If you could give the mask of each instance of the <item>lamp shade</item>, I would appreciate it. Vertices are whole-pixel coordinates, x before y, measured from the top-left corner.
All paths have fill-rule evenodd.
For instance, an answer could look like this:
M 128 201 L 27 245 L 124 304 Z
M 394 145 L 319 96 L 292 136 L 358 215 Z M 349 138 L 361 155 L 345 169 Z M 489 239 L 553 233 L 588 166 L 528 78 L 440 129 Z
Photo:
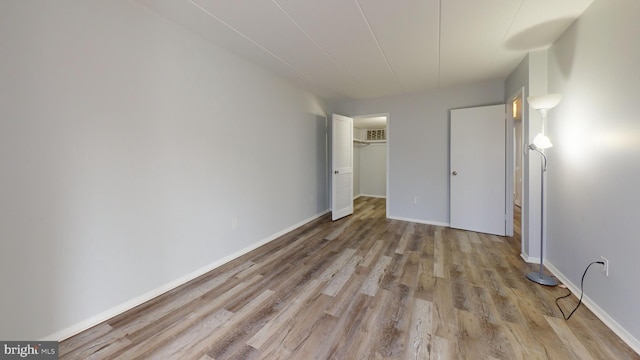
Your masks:
M 551 109 L 558 105 L 562 99 L 562 94 L 545 94 L 547 95 L 532 96 L 528 96 L 527 100 L 530 106 L 537 110 Z
M 553 145 L 548 137 L 543 134 L 544 133 L 540 133 L 538 134 L 537 134 L 533 141 L 533 144 L 536 148 L 541 149 L 546 149 L 552 147 L 553 147 Z

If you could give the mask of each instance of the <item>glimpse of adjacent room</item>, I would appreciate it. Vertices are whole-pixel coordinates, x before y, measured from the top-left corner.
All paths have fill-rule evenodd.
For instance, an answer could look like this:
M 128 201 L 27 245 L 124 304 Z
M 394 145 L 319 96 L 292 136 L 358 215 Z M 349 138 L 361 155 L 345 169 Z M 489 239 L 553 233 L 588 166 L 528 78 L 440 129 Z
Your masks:
M 354 199 L 362 196 L 366 197 L 387 198 L 387 116 L 378 116 L 368 116 L 354 117 L 353 172 L 353 189 Z

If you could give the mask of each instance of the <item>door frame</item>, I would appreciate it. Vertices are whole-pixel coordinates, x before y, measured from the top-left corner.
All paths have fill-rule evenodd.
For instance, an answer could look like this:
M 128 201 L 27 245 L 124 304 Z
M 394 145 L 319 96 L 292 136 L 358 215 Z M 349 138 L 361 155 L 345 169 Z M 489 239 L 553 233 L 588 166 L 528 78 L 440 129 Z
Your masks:
M 513 195 L 514 189 L 515 154 L 521 157 L 521 170 L 523 173 L 524 163 L 524 149 L 515 149 L 514 133 L 515 129 L 515 123 L 510 106 L 517 97 L 522 97 L 521 121 L 523 134 L 522 144 L 524 148 L 524 129 L 527 122 L 525 107 L 524 87 L 521 87 L 507 99 L 508 106 L 506 106 L 507 112 L 506 136 L 507 154 L 506 189 L 507 195 L 506 199 L 507 219 L 507 236 L 513 236 L 513 213 L 514 199 Z M 526 197 L 524 191 L 524 177 L 521 186 L 521 202 L 520 207 L 524 210 Z M 521 252 L 524 243 L 523 239 L 524 233 L 522 230 L 524 211 L 521 211 L 521 217 L 520 221 L 521 227 L 520 231 L 521 243 Z

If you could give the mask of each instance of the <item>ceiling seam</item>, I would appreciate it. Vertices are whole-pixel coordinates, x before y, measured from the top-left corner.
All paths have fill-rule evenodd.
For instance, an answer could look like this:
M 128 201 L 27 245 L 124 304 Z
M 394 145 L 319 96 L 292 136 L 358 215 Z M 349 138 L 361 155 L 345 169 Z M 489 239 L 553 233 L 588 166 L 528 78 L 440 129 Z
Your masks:
M 360 12 L 363 17 L 366 24 L 370 33 L 373 38 L 385 61 L 388 68 L 394 77 L 398 85 L 401 92 L 405 92 L 402 85 L 399 80 L 389 61 L 376 36 L 372 28 L 364 11 L 361 6 L 359 0 L 355 1 Z
M 196 0 L 189 0 L 192 4 L 211 17 L 239 35 L 245 39 L 269 54 L 290 68 L 310 81 L 313 82 L 312 78 L 298 69 L 294 66 L 286 61 L 276 54 L 261 45 L 257 42 L 235 28 L 218 17 L 196 2 Z
M 324 47 L 317 41 L 296 21 L 293 16 L 282 7 L 276 0 L 271 0 L 292 22 L 313 42 L 333 63 L 341 70 L 346 74 L 348 74 L 356 83 L 358 85 L 362 88 L 365 86 L 351 73 L 344 68 Z
M 521 0 L 520 4 L 517 9 L 509 24 L 509 25 L 504 33 L 502 38 L 498 46 L 493 55 L 489 64 L 493 64 L 498 53 L 502 47 L 505 42 L 507 35 L 510 31 L 516 19 L 519 14 L 525 0 Z

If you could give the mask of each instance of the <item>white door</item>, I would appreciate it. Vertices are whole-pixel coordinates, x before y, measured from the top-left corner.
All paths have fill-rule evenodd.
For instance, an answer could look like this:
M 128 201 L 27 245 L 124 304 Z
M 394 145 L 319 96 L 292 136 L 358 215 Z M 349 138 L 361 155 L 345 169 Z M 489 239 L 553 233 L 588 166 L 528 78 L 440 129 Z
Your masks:
M 332 220 L 336 220 L 353 213 L 353 119 L 342 115 L 333 114 L 332 121 Z
M 450 227 L 455 228 L 499 235 L 505 235 L 505 193 L 506 162 L 505 157 L 505 105 L 495 105 L 482 107 L 451 110 L 450 157 Z

